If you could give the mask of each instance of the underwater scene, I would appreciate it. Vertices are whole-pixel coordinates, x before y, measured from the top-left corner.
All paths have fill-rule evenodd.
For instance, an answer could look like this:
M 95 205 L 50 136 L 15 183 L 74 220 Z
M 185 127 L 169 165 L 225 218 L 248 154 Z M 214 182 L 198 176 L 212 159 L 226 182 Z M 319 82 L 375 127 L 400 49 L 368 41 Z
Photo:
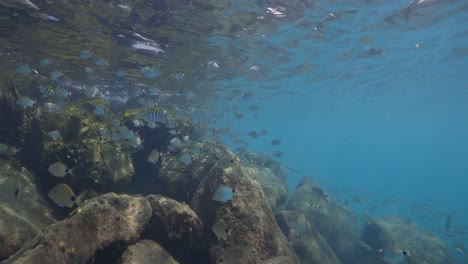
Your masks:
M 201 264 L 208 263 L 273 264 L 457 264 L 468 263 L 468 3 L 464 0 L 134 0 L 0 0 L 0 263 L 166 263 Z

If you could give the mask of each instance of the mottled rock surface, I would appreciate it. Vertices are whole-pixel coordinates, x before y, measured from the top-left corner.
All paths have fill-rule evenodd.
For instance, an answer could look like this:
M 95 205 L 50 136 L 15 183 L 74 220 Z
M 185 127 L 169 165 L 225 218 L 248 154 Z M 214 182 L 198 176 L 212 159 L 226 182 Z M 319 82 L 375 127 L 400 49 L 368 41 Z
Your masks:
M 400 255 L 403 260 L 403 254 L 406 253 L 404 257 L 407 263 L 432 264 L 452 263 L 449 250 L 439 238 L 406 219 L 401 218 L 397 216 L 387 216 L 382 218 L 373 218 L 368 220 L 363 231 L 362 241 L 371 247 L 373 250 L 368 252 L 365 256 L 383 262 L 389 259 L 395 259 Z M 383 251 L 379 254 L 377 254 L 378 250 Z
M 323 189 L 309 177 L 303 177 L 291 197 L 286 206 L 287 210 L 298 211 L 303 213 L 311 225 L 313 230 L 317 230 L 320 235 L 324 238 L 328 245 L 342 263 L 349 263 L 351 264 L 355 262 L 355 250 L 356 244 L 360 237 L 360 228 L 357 219 L 347 210 L 343 208 L 327 195 Z
M 196 171 L 203 172 L 202 178 L 189 204 L 205 223 L 205 234 L 211 263 L 260 263 L 269 259 L 280 257 L 287 259 L 287 263 L 298 263 L 298 259 L 289 246 L 287 240 L 277 225 L 266 196 L 252 171 L 244 167 L 238 159 L 234 159 L 229 167 L 222 169 L 216 166 L 207 168 L 208 164 L 200 163 L 198 167 L 205 167 Z M 234 198 L 226 203 L 214 202 L 211 197 L 220 184 L 228 185 L 235 190 Z M 226 240 L 218 240 L 212 230 L 213 224 L 221 219 L 228 224 L 228 235 Z M 223 147 L 208 144 L 206 146 L 207 156 L 211 153 L 224 153 L 225 157 L 230 155 Z
M 151 195 L 146 197 L 152 208 L 152 216 L 142 236 L 156 241 L 169 251 L 178 259 L 184 262 L 189 262 L 195 258 L 200 254 L 199 250 L 202 244 L 201 238 L 203 229 L 203 224 L 196 214 L 187 204 L 178 202 L 172 199 L 158 195 Z
M 336 263 L 341 263 L 338 258 L 325 240 L 318 231 L 306 218 L 302 212 L 284 210 L 275 214 L 276 221 L 283 232 L 288 238 L 292 247 L 300 259 L 302 264 L 314 264 L 327 263 L 331 264 Z
M 250 172 L 248 173 L 255 175 L 263 190 L 266 195 L 271 208 L 274 210 L 279 206 L 285 203 L 288 195 L 288 190 L 285 182 L 287 178 L 287 174 L 280 164 L 280 163 L 274 160 L 269 155 L 252 153 L 247 151 L 242 151 L 239 155 L 242 162 Z
M 119 263 L 120 264 L 152 264 L 156 263 L 161 264 L 175 264 L 179 263 L 162 247 L 157 243 L 153 241 L 149 240 L 142 240 L 128 247 L 124 252 Z
M 109 193 L 104 195 L 94 198 L 86 202 L 80 209 L 76 209 L 73 214 L 66 219 L 58 222 L 48 227 L 40 234 L 27 244 L 19 251 L 3 263 L 84 263 L 94 256 L 98 250 L 104 249 L 107 247 L 111 247 L 113 243 L 131 243 L 139 239 L 141 232 L 151 217 L 151 207 L 148 201 L 142 197 L 134 197 L 126 195 L 118 195 L 113 193 Z
M 33 177 L 26 169 L 14 167 L 9 163 L 0 159 L 0 260 L 6 259 L 17 251 L 29 241 L 35 237 L 42 229 L 55 222 L 52 212 L 47 206 L 47 202 L 40 196 L 33 181 Z

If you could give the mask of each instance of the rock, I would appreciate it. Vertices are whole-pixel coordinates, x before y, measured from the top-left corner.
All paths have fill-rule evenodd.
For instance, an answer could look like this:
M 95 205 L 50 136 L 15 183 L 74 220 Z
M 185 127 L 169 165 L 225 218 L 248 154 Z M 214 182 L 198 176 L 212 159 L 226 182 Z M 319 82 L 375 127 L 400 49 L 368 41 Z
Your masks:
M 288 196 L 288 190 L 285 181 L 287 178 L 287 174 L 280 164 L 280 163 L 274 160 L 269 156 L 265 154 L 257 154 L 246 151 L 241 151 L 239 155 L 242 162 L 250 172 L 250 174 L 256 175 L 257 179 L 266 195 L 271 208 L 274 210 L 279 206 L 284 204 Z
M 255 180 L 256 176 L 241 164 L 238 159 L 233 159 L 231 166 L 222 170 L 216 167 L 211 167 L 209 162 L 199 163 L 193 173 L 195 178 L 202 177 L 200 183 L 196 185 L 196 190 L 189 204 L 203 221 L 206 227 L 205 234 L 211 263 L 260 263 L 266 260 L 278 257 L 286 257 L 290 263 L 298 263 L 298 259 L 288 245 L 288 241 L 275 222 L 271 208 L 259 183 Z M 214 202 L 211 197 L 220 184 L 228 185 L 235 190 L 232 200 L 226 203 Z M 211 229 L 218 220 L 223 220 L 228 226 L 226 231 L 228 235 L 226 240 L 219 240 Z M 207 143 L 204 147 L 206 156 L 209 157 L 215 153 L 227 152 L 222 146 L 211 145 Z M 195 173 L 203 173 L 201 176 Z
M 302 264 L 341 263 L 338 258 L 325 240 L 318 231 L 306 218 L 303 213 L 300 212 L 284 210 L 275 214 L 276 221 L 283 232 L 288 238 L 292 247 L 300 259 Z
M 408 263 L 429 263 L 433 264 L 452 263 L 449 250 L 440 239 L 429 232 L 409 221 L 396 216 L 388 216 L 380 218 L 371 218 L 367 220 L 363 232 L 362 241 L 370 247 L 373 251 L 360 250 L 362 258 L 372 259 L 384 263 L 390 262 L 390 260 L 404 260 Z M 380 250 L 380 254 L 376 253 Z
M 14 167 L 9 163 L 0 159 L 0 261 L 6 259 L 17 251 L 38 234 L 42 229 L 55 222 L 52 212 L 47 206 L 47 202 L 40 196 L 33 181 L 33 176 L 24 168 L 20 169 Z
M 129 183 L 134 173 L 133 165 L 130 153 L 123 151 L 125 142 L 114 142 L 101 135 L 103 131 L 111 130 L 104 117 L 91 114 L 97 105 L 105 106 L 106 118 L 113 119 L 112 113 L 109 109 L 109 103 L 101 99 L 93 99 L 91 100 L 79 100 L 62 106 L 63 110 L 58 113 L 48 112 L 33 120 L 31 127 L 26 135 L 19 157 L 25 166 L 38 175 L 47 175 L 43 180 L 42 185 L 49 189 L 55 185 L 54 177 L 48 172 L 48 167 L 52 164 L 59 161 L 63 163 L 69 168 L 73 168 L 73 174 L 66 175 L 68 183 L 75 192 L 79 193 L 86 189 L 96 190 L 102 192 L 110 191 Z M 60 137 L 56 140 L 52 140 L 46 133 L 57 129 L 60 133 Z
M 156 241 L 162 245 L 182 262 L 193 261 L 201 253 L 198 251 L 201 247 L 201 237 L 203 229 L 203 224 L 196 214 L 187 204 L 178 202 L 172 199 L 158 195 L 151 195 L 146 197 L 152 208 L 152 216 L 142 236 Z
M 76 209 L 71 216 L 50 226 L 28 243 L 19 251 L 9 259 L 1 263 L 84 263 L 89 260 L 100 250 L 112 247 L 113 243 L 132 243 L 138 239 L 142 230 L 149 220 L 151 215 L 151 207 L 148 201 L 142 197 L 134 197 L 126 195 L 118 195 L 114 193 L 110 193 L 88 200 L 82 208 Z
M 119 263 L 122 264 L 150 264 L 154 263 L 163 264 L 175 264 L 179 263 L 163 248 L 157 243 L 153 241 L 149 240 L 141 240 L 135 244 L 128 247 L 124 252 Z
M 317 231 L 325 240 L 334 253 L 342 263 L 355 263 L 355 250 L 356 244 L 360 237 L 360 230 L 358 221 L 350 212 L 343 208 L 327 195 L 323 189 L 309 177 L 303 177 L 291 197 L 286 206 L 287 210 L 302 212 L 310 224 L 312 229 Z

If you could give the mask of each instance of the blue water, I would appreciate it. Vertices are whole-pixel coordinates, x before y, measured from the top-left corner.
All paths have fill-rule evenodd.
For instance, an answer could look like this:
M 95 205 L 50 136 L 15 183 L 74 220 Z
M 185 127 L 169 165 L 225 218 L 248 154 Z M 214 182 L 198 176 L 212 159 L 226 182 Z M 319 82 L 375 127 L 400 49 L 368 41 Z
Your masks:
M 357 1 L 336 1 L 332 4 L 322 0 L 315 9 L 307 11 L 303 16 L 282 26 L 276 32 L 260 33 L 255 38 L 239 40 L 235 43 L 249 59 L 241 71 L 249 72 L 234 80 L 218 82 L 220 87 L 254 93 L 254 99 L 245 100 L 240 96 L 233 99 L 233 106 L 247 117 L 235 120 L 230 113 L 224 114 L 225 122 L 218 125 L 229 124 L 246 134 L 252 130 L 268 129 L 271 133 L 263 138 L 254 139 L 244 136 L 250 150 L 271 153 L 280 149 L 284 154 L 278 159 L 285 165 L 299 170 L 300 174 L 290 173 L 288 183 L 291 193 L 302 176 L 311 176 L 330 191 L 339 193 L 341 201 L 347 199 L 357 214 L 367 213 L 371 215 L 398 214 L 436 233 L 453 249 L 453 243 L 468 245 L 466 235 L 446 236 L 444 226 L 447 215 L 452 215 L 453 225 L 466 230 L 468 226 L 468 118 L 468 30 L 466 23 L 468 16 L 467 4 L 463 1 L 433 1 L 434 5 L 410 13 L 408 17 L 396 17 L 393 22 L 384 19 L 399 12 L 408 5 L 408 1 L 375 1 L 368 3 Z M 332 12 L 336 14 L 351 10 L 355 12 L 342 14 L 333 21 L 320 24 Z M 273 146 L 269 143 L 274 137 L 284 140 L 280 146 Z M 254 114 L 247 108 L 254 103 L 262 110 Z M 260 72 L 246 70 L 253 65 L 261 65 Z M 233 138 L 225 139 L 234 148 Z M 353 203 L 353 198 L 358 198 L 362 203 Z M 228 109 L 217 104 L 215 108 Z M 260 51 L 249 47 L 261 47 Z
M 232 8 L 207 19 L 218 23 L 236 21 L 242 30 L 235 35 L 195 33 L 194 43 L 204 43 L 212 53 L 205 55 L 203 49 L 189 52 L 194 58 L 183 58 L 190 69 L 177 56 L 171 66 L 160 62 L 172 61 L 172 57 L 191 48 L 177 46 L 179 39 L 162 46 L 165 51 L 145 59 L 164 70 L 152 66 L 121 69 L 119 58 L 103 58 L 96 69 L 97 75 L 111 63 L 112 77 L 119 69 L 119 78 L 115 82 L 126 80 L 126 69 L 134 79 L 145 76 L 144 80 L 174 79 L 174 86 L 161 87 L 167 101 L 204 122 L 208 119 L 215 129 L 228 128 L 223 140 L 234 150 L 240 147 L 272 155 L 276 151 L 281 151 L 280 161 L 290 174 L 287 183 L 291 194 L 302 177 L 311 177 L 323 186 L 328 193 L 342 205 L 348 204 L 357 216 L 397 214 L 433 232 L 444 240 L 456 258 L 466 258 L 454 246 L 468 246 L 468 225 L 468 56 L 468 0 L 396 1 L 381 0 L 296 1 L 307 6 L 303 9 L 291 11 L 262 1 L 231 1 Z M 81 57 L 78 63 L 81 72 L 85 66 L 85 57 L 94 55 L 95 51 L 79 52 L 57 49 L 55 54 L 45 54 L 52 59 Z M 42 58 L 42 53 L 12 59 L 12 68 Z M 122 96 L 111 88 L 98 93 L 115 100 Z M 122 43 L 123 56 L 136 53 L 129 43 Z M 247 133 L 267 129 L 269 134 L 254 139 Z M 445 222 L 448 215 L 452 216 L 452 230 L 446 233 Z M 30 69 L 19 67 L 16 72 L 23 75 L 33 75 Z M 56 64 L 63 73 L 69 74 L 68 63 Z M 9 47 L 3 47 L 0 60 L 10 56 Z M 23 55 L 21 48 L 13 47 L 11 53 Z M 271 145 L 272 139 L 281 139 L 281 145 Z M 241 19 L 255 13 L 256 20 Z M 203 104 L 212 101 L 208 112 Z M 104 56 L 98 46 L 91 46 Z M 272 14 L 272 8 L 282 15 Z

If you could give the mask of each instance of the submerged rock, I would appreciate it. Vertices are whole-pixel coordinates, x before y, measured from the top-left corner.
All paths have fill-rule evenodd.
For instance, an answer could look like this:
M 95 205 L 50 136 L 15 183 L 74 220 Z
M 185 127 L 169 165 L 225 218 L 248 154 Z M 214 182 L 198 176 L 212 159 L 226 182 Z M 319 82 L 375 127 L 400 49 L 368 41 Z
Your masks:
M 208 245 L 210 263 L 258 263 L 272 258 L 281 257 L 287 260 L 283 263 L 298 263 L 298 259 L 288 245 L 288 241 L 275 222 L 271 208 L 260 185 L 256 180 L 256 175 L 250 170 L 242 165 L 236 157 L 229 168 L 220 169 L 208 159 L 197 162 L 196 169 L 192 170 L 193 178 L 202 180 L 196 186 L 195 192 L 189 203 L 192 208 L 196 211 L 205 224 L 205 235 L 208 240 L 204 242 Z M 228 185 L 235 190 L 232 200 L 226 203 L 220 203 L 211 199 L 220 184 Z M 224 153 L 226 157 L 229 153 L 223 146 L 206 143 L 202 149 L 205 157 L 215 156 Z M 218 239 L 211 228 L 221 220 L 225 223 L 228 235 L 223 239 Z
M 129 246 L 124 252 L 118 264 L 151 264 L 155 263 L 162 264 L 175 264 L 179 263 L 163 248 L 157 243 L 153 241 L 149 240 L 141 240 L 133 245 Z
M 427 231 L 407 220 L 396 216 L 389 216 L 381 218 L 372 218 L 367 220 L 363 231 L 362 242 L 368 246 L 366 250 L 360 249 L 362 259 L 372 259 L 381 263 L 434 263 L 432 264 L 452 263 L 449 250 L 442 241 L 431 233 Z
M 302 264 L 341 263 L 338 258 L 330 247 L 327 242 L 313 225 L 310 223 L 302 212 L 285 210 L 277 213 L 275 216 L 277 222 L 282 231 L 288 238 L 292 247 L 300 259 Z
M 286 205 L 286 209 L 294 211 L 299 211 L 303 213 L 310 224 L 312 229 L 320 234 L 337 257 L 341 263 L 355 263 L 356 254 L 355 250 L 356 244 L 360 237 L 360 230 L 358 221 L 351 213 L 343 208 L 327 195 L 323 189 L 309 177 L 303 177 Z M 313 252 L 313 249 L 306 249 L 310 252 Z M 313 240 L 313 236 L 308 236 Z
M 44 175 L 45 179 L 41 178 L 44 184 L 51 188 L 48 176 L 56 176 L 67 177 L 73 189 L 80 192 L 86 189 L 95 189 L 101 191 L 109 191 L 126 184 L 130 181 L 134 173 L 133 163 L 129 153 L 122 151 L 122 143 L 111 141 L 100 134 L 109 128 L 108 119 L 112 120 L 112 113 L 108 108 L 108 103 L 99 99 L 77 101 L 64 106 L 62 111 L 58 113 L 46 113 L 33 120 L 34 125 L 27 132 L 25 141 L 19 156 L 21 161 L 39 175 Z M 91 113 L 96 105 L 105 105 L 107 117 L 97 116 Z M 57 173 L 50 170 L 50 165 L 61 163 L 64 168 L 68 168 L 70 172 Z M 61 132 L 61 140 L 57 141 L 49 139 L 46 131 L 57 130 Z
M 52 212 L 47 206 L 47 202 L 40 196 L 33 181 L 32 175 L 25 169 L 15 168 L 7 162 L 0 159 L 0 260 L 6 259 L 17 251 L 38 234 L 42 229 L 55 222 Z
M 287 178 L 287 172 L 281 167 L 280 163 L 276 161 L 266 154 L 257 154 L 246 151 L 242 151 L 239 155 L 242 162 L 250 172 L 251 174 L 255 175 L 267 197 L 269 204 L 274 211 L 279 206 L 284 204 L 288 196 L 288 190 L 285 182 Z
M 138 239 L 142 230 L 149 220 L 151 215 L 151 207 L 148 201 L 142 197 L 133 197 L 126 195 L 118 195 L 114 193 L 109 193 L 90 200 L 81 208 L 75 210 L 71 216 L 50 226 L 28 243 L 19 251 L 3 263 L 84 263 L 89 260 L 100 250 L 104 250 L 110 247 L 115 243 L 126 243 L 130 244 Z
M 201 241 L 203 228 L 203 224 L 197 215 L 187 204 L 178 202 L 172 199 L 158 195 L 151 195 L 146 197 L 150 204 L 152 209 L 152 216 L 142 236 L 156 241 L 166 248 L 170 252 L 180 261 L 186 263 L 198 258 L 201 253 L 203 242 Z

